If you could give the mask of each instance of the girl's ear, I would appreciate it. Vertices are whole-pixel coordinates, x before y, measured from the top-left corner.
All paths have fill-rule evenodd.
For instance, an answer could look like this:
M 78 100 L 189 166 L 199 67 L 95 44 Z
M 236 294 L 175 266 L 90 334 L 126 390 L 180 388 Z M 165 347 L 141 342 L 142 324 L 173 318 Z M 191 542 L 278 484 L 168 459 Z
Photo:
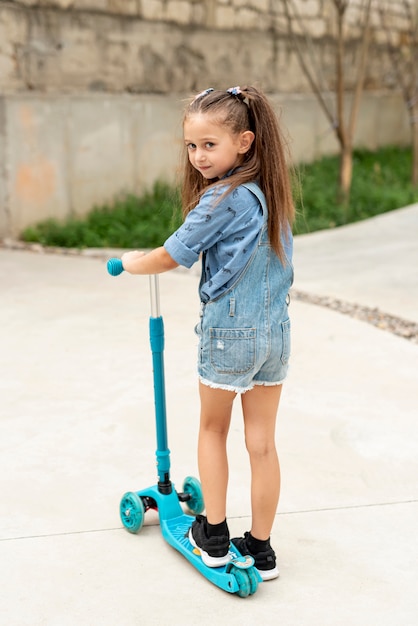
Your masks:
M 248 130 L 241 133 L 240 138 L 239 154 L 244 154 L 248 152 L 250 148 L 255 137 L 254 133 L 252 131 Z

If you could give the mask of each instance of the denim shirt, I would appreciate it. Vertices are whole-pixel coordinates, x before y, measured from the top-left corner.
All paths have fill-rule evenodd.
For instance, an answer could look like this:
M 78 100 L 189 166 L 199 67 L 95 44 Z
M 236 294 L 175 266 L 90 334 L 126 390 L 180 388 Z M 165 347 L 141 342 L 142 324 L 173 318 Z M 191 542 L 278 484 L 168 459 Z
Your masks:
M 198 204 L 187 216 L 182 226 L 169 237 L 164 244 L 164 248 L 178 264 L 190 268 L 199 258 L 202 252 L 202 277 L 199 290 L 201 301 L 207 302 L 218 297 L 234 283 L 244 269 L 254 250 L 264 221 L 262 209 L 258 198 L 242 184 L 219 200 L 227 189 L 227 185 L 219 185 L 210 189 L 203 194 Z

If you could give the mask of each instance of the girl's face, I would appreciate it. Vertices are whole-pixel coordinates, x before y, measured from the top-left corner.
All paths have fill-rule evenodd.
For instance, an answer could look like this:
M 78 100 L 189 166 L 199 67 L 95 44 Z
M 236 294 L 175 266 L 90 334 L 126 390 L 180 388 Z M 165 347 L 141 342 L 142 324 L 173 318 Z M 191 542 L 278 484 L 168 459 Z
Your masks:
M 244 155 L 249 149 L 254 138 L 254 134 L 250 131 L 245 131 L 236 135 L 231 133 L 229 128 L 213 121 L 212 117 L 207 114 L 197 113 L 188 117 L 184 123 L 184 139 L 188 152 L 189 160 L 193 167 L 199 171 L 205 179 L 211 179 L 221 178 L 229 171 L 241 163 Z

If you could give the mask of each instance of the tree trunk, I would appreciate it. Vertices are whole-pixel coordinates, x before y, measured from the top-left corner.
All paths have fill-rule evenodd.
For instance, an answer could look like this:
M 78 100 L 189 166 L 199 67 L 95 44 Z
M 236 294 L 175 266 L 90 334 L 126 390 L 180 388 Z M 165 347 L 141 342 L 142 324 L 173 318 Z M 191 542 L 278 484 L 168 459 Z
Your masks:
M 353 160 L 353 151 L 351 145 L 346 145 L 341 148 L 340 159 L 339 182 L 339 202 L 343 206 L 344 212 L 344 223 L 346 223 L 348 217 L 347 213 L 349 205 L 351 184 L 352 182 Z
M 412 148 L 412 173 L 411 177 L 412 183 L 415 187 L 418 187 L 418 103 L 415 103 L 411 111 L 411 126 Z

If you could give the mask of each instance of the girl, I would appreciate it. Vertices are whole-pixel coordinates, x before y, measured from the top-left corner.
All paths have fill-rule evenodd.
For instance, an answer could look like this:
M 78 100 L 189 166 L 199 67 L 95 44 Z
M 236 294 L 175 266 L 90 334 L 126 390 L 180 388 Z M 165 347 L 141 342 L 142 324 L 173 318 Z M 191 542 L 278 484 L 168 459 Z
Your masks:
M 246 446 L 250 459 L 252 524 L 243 537 L 231 540 L 242 554 L 254 556 L 256 567 L 265 581 L 278 576 L 275 553 L 270 544 L 270 536 L 278 503 L 280 488 L 280 469 L 275 444 L 275 425 L 283 381 L 287 373 L 290 350 L 290 323 L 288 315 L 288 293 L 293 280 L 291 225 L 295 214 L 282 137 L 274 110 L 263 93 L 254 87 L 233 87 L 225 91 L 208 89 L 197 95 L 186 108 L 183 121 L 185 152 L 185 163 L 182 196 L 185 220 L 181 227 L 160 247 L 147 254 L 135 251 L 122 255 L 123 269 L 133 274 L 153 274 L 173 269 L 180 264 L 189 268 L 202 256 L 202 270 L 199 292 L 201 303 L 201 317 L 196 329 L 199 339 L 198 370 L 201 407 L 198 449 L 198 464 L 207 517 L 197 516 L 189 532 L 190 542 L 200 550 L 202 560 L 210 568 L 228 563 L 230 538 L 226 518 L 226 501 L 228 478 L 227 439 L 233 402 L 237 394 L 241 394 Z

